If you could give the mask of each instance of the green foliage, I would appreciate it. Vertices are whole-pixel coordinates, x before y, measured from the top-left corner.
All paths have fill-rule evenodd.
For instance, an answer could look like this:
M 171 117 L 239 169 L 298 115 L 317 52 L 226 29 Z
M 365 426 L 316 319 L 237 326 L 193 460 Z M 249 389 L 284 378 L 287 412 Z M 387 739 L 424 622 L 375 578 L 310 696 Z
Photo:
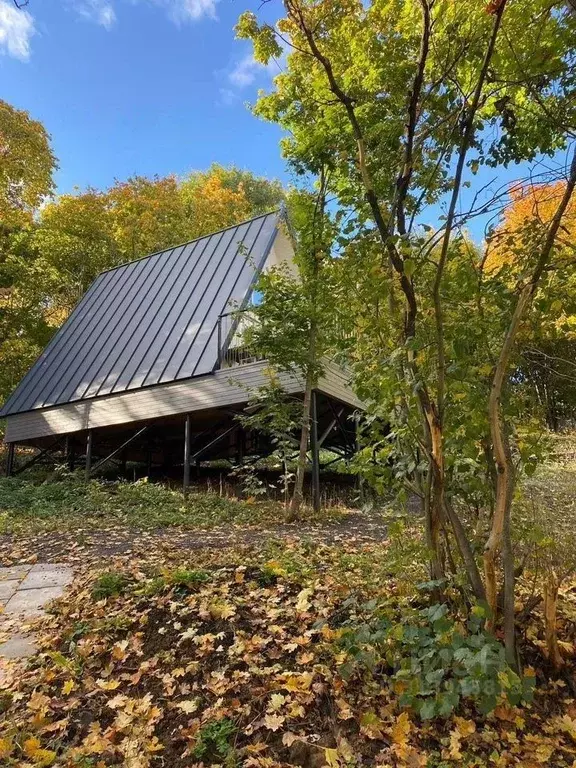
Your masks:
M 193 569 L 179 568 L 172 571 L 166 571 L 146 582 L 144 587 L 136 589 L 136 593 L 151 596 L 162 592 L 166 589 L 173 587 L 180 588 L 187 590 L 193 589 L 210 581 L 212 577 L 208 571 L 201 569 Z
M 201 569 L 194 569 L 192 570 L 181 568 L 169 573 L 167 579 L 168 583 L 174 586 L 192 587 L 209 582 L 211 578 L 210 574 L 206 571 Z
M 347 660 L 339 669 L 345 678 L 365 671 L 379 679 L 383 676 L 400 693 L 399 704 L 411 708 L 424 720 L 436 717 L 447 717 L 458 710 L 466 701 L 474 702 L 482 713 L 491 712 L 502 698 L 514 705 L 530 700 L 535 681 L 533 677 L 520 678 L 506 663 L 504 648 L 493 635 L 482 628 L 485 611 L 479 606 L 475 607 L 466 625 L 452 618 L 447 604 L 436 604 L 416 612 L 410 611 L 393 617 L 370 615 L 362 625 L 346 628 L 339 642 L 346 652 Z
M 271 502 L 252 504 L 219 496 L 215 493 L 193 493 L 185 500 L 181 492 L 172 490 L 161 485 L 140 481 L 135 483 L 90 481 L 87 485 L 78 475 L 64 475 L 49 482 L 38 483 L 22 478 L 0 478 L 0 532 L 21 534 L 44 530 L 73 530 L 79 528 L 125 525 L 146 529 L 177 525 L 185 527 L 210 527 L 226 523 L 249 524 L 258 521 L 275 521 L 278 517 L 278 505 Z
M 236 728 L 233 722 L 228 718 L 224 718 L 209 722 L 200 729 L 195 747 L 192 752 L 193 756 L 199 759 L 208 761 L 211 763 L 223 761 L 225 766 L 234 766 L 236 763 L 234 756 L 234 748 L 230 742 L 236 732 Z
M 30 224 L 35 211 L 46 196 L 50 195 L 53 190 L 53 173 L 56 168 L 56 161 L 50 145 L 50 138 L 42 124 L 32 119 L 27 112 L 17 109 L 0 99 L 0 143 L 2 147 L 2 163 L 0 169 L 0 237 L 3 237 L 7 229 Z M 3 250 L 0 246 L 0 264 Z
M 297 429 L 301 420 L 301 403 L 286 393 L 274 371 L 267 370 L 268 382 L 250 393 L 250 399 L 245 412 L 235 416 L 246 430 L 254 429 L 267 436 L 273 448 L 273 460 L 278 462 L 284 470 L 280 479 L 286 496 L 292 475 L 288 469 L 289 456 L 293 453 L 296 442 Z M 234 474 L 242 479 L 245 493 L 254 497 L 265 494 L 267 490 L 263 480 L 257 475 L 258 460 L 251 462 L 246 462 L 233 470 Z
M 110 597 L 116 597 L 122 594 L 126 589 L 129 583 L 125 575 L 121 573 L 111 572 L 105 572 L 96 579 L 92 587 L 91 594 L 94 600 L 101 600 Z

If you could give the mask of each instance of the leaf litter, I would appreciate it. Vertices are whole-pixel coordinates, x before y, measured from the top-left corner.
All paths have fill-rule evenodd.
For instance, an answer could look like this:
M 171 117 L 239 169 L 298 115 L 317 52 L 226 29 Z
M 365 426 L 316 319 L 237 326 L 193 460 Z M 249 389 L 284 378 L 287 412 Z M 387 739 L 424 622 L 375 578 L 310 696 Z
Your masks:
M 416 557 L 401 573 L 394 571 L 391 544 L 353 542 L 328 545 L 286 538 L 220 548 L 208 547 L 189 552 L 160 538 L 155 548 L 153 538 L 108 559 L 69 552 L 77 574 L 75 582 L 36 627 L 40 653 L 26 664 L 3 661 L 0 700 L 0 757 L 6 766 L 125 766 L 129 768 L 210 766 L 390 766 L 417 768 L 457 765 L 475 766 L 576 767 L 576 703 L 563 680 L 545 681 L 541 674 L 535 702 L 520 709 L 503 702 L 485 717 L 465 703 L 453 717 L 423 721 L 401 704 L 398 690 L 384 669 L 372 674 L 344 674 L 347 654 L 339 639 L 351 621 L 362 622 L 362 605 L 384 605 L 401 619 L 403 610 L 414 601 L 413 585 L 422 566 Z

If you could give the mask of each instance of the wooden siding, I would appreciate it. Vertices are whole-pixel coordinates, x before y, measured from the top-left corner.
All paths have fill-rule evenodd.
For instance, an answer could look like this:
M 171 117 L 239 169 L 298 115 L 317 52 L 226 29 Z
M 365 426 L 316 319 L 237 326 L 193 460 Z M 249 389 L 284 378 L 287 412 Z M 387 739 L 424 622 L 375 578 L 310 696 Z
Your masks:
M 6 442 L 17 442 L 39 437 L 77 432 L 92 428 L 116 425 L 243 403 L 248 399 L 246 388 L 255 388 L 265 383 L 266 360 L 218 371 L 214 374 L 139 390 L 35 410 L 7 417 Z M 345 372 L 331 363 L 327 363 L 325 374 L 319 384 L 319 390 L 354 407 L 362 406 L 348 385 Z M 301 380 L 283 373 L 280 378 L 285 390 L 296 393 L 303 390 Z
M 328 361 L 324 361 L 324 374 L 321 378 L 318 385 L 318 389 L 322 392 L 342 402 L 357 408 L 363 408 L 363 403 L 355 394 L 350 386 L 350 376 L 346 371 L 334 363 Z

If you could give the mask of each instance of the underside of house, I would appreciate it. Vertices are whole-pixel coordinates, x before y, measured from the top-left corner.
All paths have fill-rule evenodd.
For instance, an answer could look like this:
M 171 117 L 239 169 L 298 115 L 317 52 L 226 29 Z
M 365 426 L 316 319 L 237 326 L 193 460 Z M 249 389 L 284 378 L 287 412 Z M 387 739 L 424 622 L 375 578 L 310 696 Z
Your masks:
M 243 347 L 240 328 L 260 271 L 284 262 L 294 269 L 292 244 L 282 214 L 273 212 L 199 239 L 120 266 L 99 275 L 0 412 L 5 419 L 9 475 L 46 459 L 66 460 L 72 468 L 83 460 L 87 476 L 101 468 L 132 461 L 142 463 L 148 473 L 182 467 L 185 490 L 190 480 L 190 467 L 209 460 L 226 459 L 242 462 L 246 456 L 267 456 L 274 448 L 269 436 L 242 427 L 236 415 L 245 411 L 257 389 L 267 383 L 267 362 Z M 328 360 L 314 394 L 311 439 L 312 463 L 317 465 L 320 447 L 347 458 L 355 452 L 356 440 L 353 413 L 362 406 L 349 385 L 347 372 Z M 303 380 L 297 373 L 278 374 L 283 389 L 295 398 L 303 398 Z M 38 449 L 25 465 L 14 466 L 14 445 L 29 446 Z

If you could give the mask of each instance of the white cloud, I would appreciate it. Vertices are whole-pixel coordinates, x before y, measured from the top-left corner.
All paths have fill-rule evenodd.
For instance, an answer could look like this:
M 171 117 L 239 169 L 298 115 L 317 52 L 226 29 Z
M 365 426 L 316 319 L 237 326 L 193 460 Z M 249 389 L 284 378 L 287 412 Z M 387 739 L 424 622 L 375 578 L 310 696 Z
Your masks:
M 109 30 L 116 20 L 116 15 L 112 4 L 107 0 L 74 0 L 73 6 L 80 16 Z
M 253 83 L 257 76 L 258 72 L 262 69 L 262 65 L 256 61 L 251 54 L 247 54 L 234 65 L 228 76 L 230 83 L 238 88 L 244 88 Z
M 256 61 L 252 54 L 246 54 L 229 68 L 216 71 L 215 75 L 217 79 L 224 82 L 223 87 L 219 87 L 219 104 L 226 106 L 231 106 L 239 102 L 242 98 L 240 93 L 258 80 L 262 83 L 264 77 L 272 78 L 282 70 L 282 60 L 272 59 L 267 66 Z
M 179 24 L 191 21 L 197 21 L 205 17 L 217 19 L 216 10 L 216 6 L 219 0 L 151 0 L 151 2 L 166 9 L 170 18 L 176 23 Z
M 231 106 L 238 101 L 238 94 L 234 91 L 228 88 L 220 88 L 219 92 L 220 96 L 220 103 L 226 106 Z
M 8 55 L 25 61 L 29 59 L 30 53 L 30 39 L 35 32 L 34 21 L 31 15 L 23 9 L 18 9 L 11 3 L 6 0 L 0 0 L 0 53 Z

